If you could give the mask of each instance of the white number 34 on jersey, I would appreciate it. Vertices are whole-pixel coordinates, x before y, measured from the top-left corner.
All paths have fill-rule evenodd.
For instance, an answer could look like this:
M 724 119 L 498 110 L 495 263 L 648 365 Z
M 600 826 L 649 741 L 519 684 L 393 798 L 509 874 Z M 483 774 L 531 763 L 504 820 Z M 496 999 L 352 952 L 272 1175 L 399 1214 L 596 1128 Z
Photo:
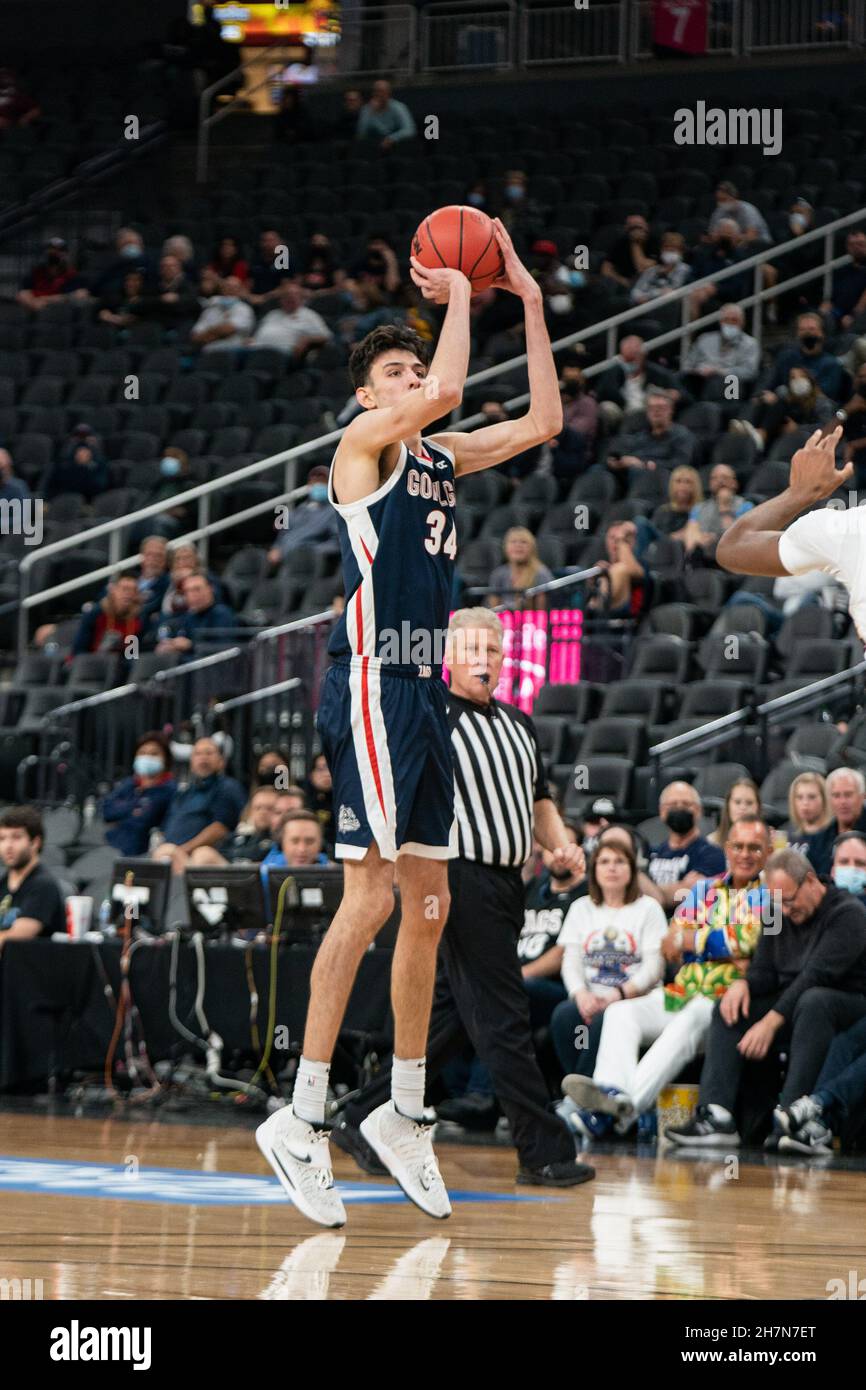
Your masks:
M 431 528 L 431 535 L 423 541 L 429 553 L 435 555 L 441 551 L 452 560 L 456 557 L 457 549 L 456 527 L 452 524 L 443 545 L 443 534 L 448 521 L 446 514 L 440 510 L 433 510 L 427 515 L 426 522 Z

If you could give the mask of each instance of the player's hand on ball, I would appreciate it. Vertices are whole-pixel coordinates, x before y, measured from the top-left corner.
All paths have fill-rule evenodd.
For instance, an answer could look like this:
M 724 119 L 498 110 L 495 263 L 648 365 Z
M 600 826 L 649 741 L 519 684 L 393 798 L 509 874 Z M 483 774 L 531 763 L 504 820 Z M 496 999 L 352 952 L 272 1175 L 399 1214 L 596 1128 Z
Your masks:
M 820 500 L 829 496 L 852 477 L 854 470 L 853 462 L 849 462 L 840 469 L 835 464 L 835 450 L 842 436 L 842 426 L 837 426 L 830 434 L 822 435 L 821 429 L 815 430 L 803 447 L 795 452 L 791 461 L 789 489 L 810 500 Z
M 492 282 L 493 287 L 506 290 L 522 298 L 533 297 L 542 298 L 540 287 L 519 259 L 510 236 L 500 218 L 492 218 L 494 233 L 503 258 L 504 272 Z
M 569 843 L 564 846 L 556 848 L 553 852 L 554 866 L 559 869 L 567 869 L 576 874 L 581 874 L 585 872 L 585 857 L 582 848 L 574 843 Z
M 452 286 L 461 281 L 469 287 L 469 281 L 461 271 L 445 267 L 433 269 L 426 268 L 413 255 L 410 259 L 410 275 L 413 281 L 419 288 L 424 298 L 440 305 L 449 302 Z

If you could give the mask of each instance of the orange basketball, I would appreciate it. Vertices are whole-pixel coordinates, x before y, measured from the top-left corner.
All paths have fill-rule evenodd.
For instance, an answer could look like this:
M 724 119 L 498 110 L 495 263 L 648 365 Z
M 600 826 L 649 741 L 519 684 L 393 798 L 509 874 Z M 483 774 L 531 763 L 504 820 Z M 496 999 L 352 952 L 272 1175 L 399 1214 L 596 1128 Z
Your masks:
M 502 256 L 496 239 L 492 221 L 485 212 L 470 206 L 451 205 L 436 210 L 423 220 L 414 234 L 411 247 L 412 255 L 425 267 L 431 269 L 446 267 L 461 270 L 470 281 L 474 293 L 487 289 L 504 270 Z

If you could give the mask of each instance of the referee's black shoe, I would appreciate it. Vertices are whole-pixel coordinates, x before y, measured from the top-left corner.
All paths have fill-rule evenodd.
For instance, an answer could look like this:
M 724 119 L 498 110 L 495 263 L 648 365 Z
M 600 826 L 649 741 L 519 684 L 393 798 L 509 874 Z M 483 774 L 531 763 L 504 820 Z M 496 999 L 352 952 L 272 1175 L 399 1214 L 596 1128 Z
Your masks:
M 359 1128 L 352 1125 L 344 1118 L 335 1118 L 331 1132 L 331 1141 L 339 1148 L 352 1157 L 362 1171 L 372 1176 L 391 1177 L 390 1173 L 364 1138 Z
M 518 1184 L 560 1187 L 570 1187 L 594 1179 L 596 1175 L 595 1169 L 589 1165 L 581 1163 L 576 1160 L 569 1160 L 548 1164 L 538 1168 L 528 1168 L 520 1166 L 516 1180 Z

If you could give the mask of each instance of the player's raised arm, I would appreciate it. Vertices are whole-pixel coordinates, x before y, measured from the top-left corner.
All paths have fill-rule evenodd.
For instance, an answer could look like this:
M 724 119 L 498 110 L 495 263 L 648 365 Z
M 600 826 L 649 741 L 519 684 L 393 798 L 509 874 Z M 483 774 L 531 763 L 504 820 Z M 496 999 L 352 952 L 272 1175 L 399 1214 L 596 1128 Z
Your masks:
M 841 469 L 836 468 L 835 451 L 842 434 L 841 425 L 823 437 L 820 429 L 815 431 L 803 447 L 793 455 L 788 487 L 776 497 L 768 499 L 738 517 L 719 540 L 716 552 L 717 564 L 734 573 L 756 576 L 780 577 L 789 573 L 779 558 L 779 536 L 789 524 L 814 503 L 829 497 L 852 476 L 854 465 L 850 462 Z
M 455 473 L 459 475 L 490 467 L 554 437 L 562 430 L 563 418 L 558 377 L 544 318 L 543 298 L 540 288 L 518 257 L 510 237 L 499 218 L 493 220 L 495 232 L 503 257 L 504 272 L 494 283 L 495 287 L 514 293 L 523 301 L 530 391 L 530 404 L 526 415 L 468 433 L 458 432 L 437 435 L 433 439 L 451 450 L 455 458 Z

